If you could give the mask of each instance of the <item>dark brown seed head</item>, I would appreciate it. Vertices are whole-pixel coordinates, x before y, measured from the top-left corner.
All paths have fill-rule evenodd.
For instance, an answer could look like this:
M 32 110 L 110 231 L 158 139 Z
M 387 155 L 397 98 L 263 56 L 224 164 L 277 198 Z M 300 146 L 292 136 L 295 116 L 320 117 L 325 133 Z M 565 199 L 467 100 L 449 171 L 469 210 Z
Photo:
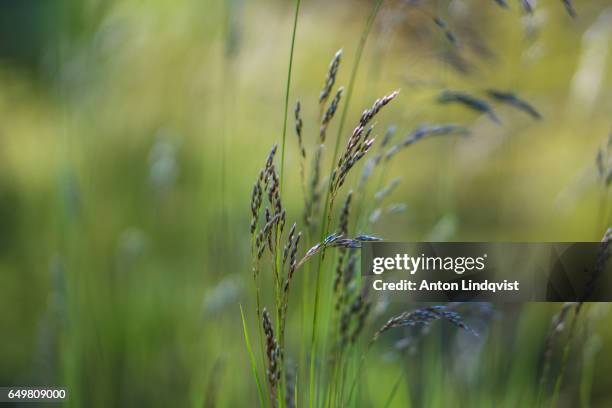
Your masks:
M 438 320 L 445 320 L 458 327 L 477 335 L 474 331 L 465 324 L 460 314 L 454 311 L 449 310 L 446 306 L 432 306 L 422 308 L 409 312 L 405 312 L 397 316 L 393 317 L 375 333 L 373 340 L 377 339 L 380 335 L 390 329 L 400 327 L 423 326 L 427 326 L 431 323 Z
M 358 338 L 362 331 L 371 308 L 371 302 L 366 302 L 360 309 L 356 314 L 357 314 L 355 326 L 350 337 L 350 342 L 354 344 Z
M 334 280 L 333 288 L 334 290 L 334 294 L 338 292 L 340 288 L 340 284 L 342 281 L 342 276 L 344 260 L 346 252 L 343 248 L 342 250 L 339 250 L 337 263 L 336 268 L 336 274 Z M 338 307 L 338 302 L 337 305 Z
M 343 50 L 341 48 L 335 55 L 330 63 L 324 86 L 320 94 L 319 102 L 322 106 L 325 103 L 329 96 L 332 88 L 335 82 Z
M 577 14 L 573 4 L 571 0 L 562 0 L 562 2 L 569 16 L 573 18 L 576 18 Z
M 533 10 L 533 5 L 531 4 L 531 0 L 521 0 L 521 4 L 523 8 L 524 11 L 530 14 L 532 14 L 534 9 Z
M 391 101 L 399 94 L 399 90 L 395 90 L 390 94 L 376 100 L 371 108 L 364 111 L 360 119 L 360 124 L 365 127 L 379 111 Z
M 266 355 L 268 363 L 268 367 L 267 374 L 273 401 L 276 397 L 276 390 L 278 382 L 280 378 L 280 365 L 281 351 L 277 341 L 274 335 L 274 332 L 271 320 L 268 311 L 264 307 L 262 315 L 262 321 L 264 332 L 266 339 Z
M 596 159 L 596 165 L 598 174 L 600 178 L 604 177 L 605 173 L 605 171 L 604 154 L 603 149 L 599 148 L 597 152 Z
M 336 93 L 324 115 L 324 116 L 321 123 L 325 125 L 329 123 L 334 116 L 339 104 L 344 91 L 344 87 L 340 87 Z
M 398 152 L 402 149 L 407 147 L 426 137 L 449 135 L 469 135 L 469 130 L 462 126 L 453 124 L 439 124 L 441 125 L 421 126 L 406 136 L 403 141 L 397 143 L 388 150 L 385 155 L 385 160 L 389 160 Z
M 272 148 L 268 156 L 266 163 L 265 169 L 267 170 L 271 168 L 273 164 L 274 157 L 277 150 L 277 145 L 275 144 Z
M 306 156 L 305 149 L 303 143 L 302 134 L 303 122 L 301 116 L 301 105 L 299 99 L 296 103 L 294 112 L 295 114 L 295 128 L 301 154 L 304 159 Z
M 296 259 L 299 242 L 301 238 L 301 232 L 299 232 L 293 244 L 290 256 L 290 277 L 292 277 L 295 271 L 297 263 Z
M 398 95 L 399 91 L 395 91 L 390 94 L 376 100 L 370 109 L 366 109 L 362 114 L 358 125 L 350 136 L 343 154 L 341 155 L 335 170 L 333 176 L 338 176 L 332 178 L 330 184 L 331 186 L 330 191 L 333 197 L 337 191 L 343 184 L 350 169 L 367 153 L 374 143 L 374 138 L 370 138 L 374 126 L 368 126 L 369 122 L 379 113 L 381 109 L 394 99 Z
M 299 232 L 292 243 L 291 249 L 291 253 L 289 257 L 289 271 L 283 287 L 283 290 L 285 297 L 288 296 L 290 284 L 293 278 L 295 272 L 297 268 L 297 261 L 296 259 L 299 242 L 301 238 L 301 232 Z M 287 300 L 285 300 L 285 304 L 283 305 L 283 309 L 286 309 L 287 305 Z
M 320 139 L 321 143 L 324 143 L 327 129 L 329 123 L 333 118 L 336 112 L 340 102 L 344 89 L 343 87 L 340 87 L 333 98 L 324 115 L 321 122 L 320 133 Z
M 349 191 L 341 211 L 339 230 L 345 236 L 348 232 L 348 224 L 350 212 L 350 207 L 352 196 L 352 191 Z
M 258 258 L 262 257 L 266 242 L 271 252 L 273 250 L 272 235 L 273 226 L 277 225 L 282 215 L 278 214 L 271 215 L 267 207 L 264 212 L 266 219 L 266 223 L 260 231 L 257 236 L 256 245 L 258 249 Z
M 285 225 L 286 219 L 286 212 L 284 208 L 281 211 L 279 219 L 279 233 L 283 234 L 282 233 Z
M 352 191 L 349 191 L 342 208 L 340 217 L 339 226 L 339 233 L 345 236 L 348 234 L 348 227 L 350 211 L 350 205 L 352 197 Z M 336 267 L 336 274 L 334 280 L 333 288 L 335 293 L 339 291 L 342 280 L 342 276 L 344 267 L 344 261 L 347 250 L 345 247 L 340 247 L 338 251 L 338 257 Z
M 262 192 L 260 183 L 259 178 L 255 183 L 253 189 L 251 197 L 251 213 L 252 217 L 250 227 L 251 235 L 255 232 L 259 216 L 259 211 L 261 206 L 262 198 Z
M 294 236 L 296 227 L 296 223 L 294 223 L 291 228 L 288 235 L 287 242 L 284 247 L 283 252 L 283 265 L 285 264 L 288 256 L 289 252 L 293 245 Z

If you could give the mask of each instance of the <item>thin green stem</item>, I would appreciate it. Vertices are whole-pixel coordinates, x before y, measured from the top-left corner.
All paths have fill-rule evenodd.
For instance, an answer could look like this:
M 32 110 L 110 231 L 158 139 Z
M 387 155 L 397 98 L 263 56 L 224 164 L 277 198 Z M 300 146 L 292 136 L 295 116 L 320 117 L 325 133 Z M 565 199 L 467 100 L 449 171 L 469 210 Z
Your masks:
M 312 408 L 315 397 L 315 382 L 314 376 L 315 364 L 317 325 L 317 321 L 320 280 L 320 276 L 322 261 L 322 255 L 318 259 L 317 269 L 315 283 L 315 293 L 314 306 L 312 330 L 310 353 L 309 382 L 310 385 L 309 390 L 309 407 Z
M 265 406 L 264 401 L 263 392 L 255 360 L 251 345 L 248 334 L 248 330 L 247 328 L 243 310 L 240 304 L 240 309 L 242 321 L 244 338 L 245 338 L 245 343 L 247 350 L 252 371 L 256 381 L 258 392 L 259 399 L 261 408 Z
M 290 48 L 289 63 L 287 77 L 285 97 L 284 116 L 281 151 L 281 160 L 280 183 L 280 194 L 282 199 L 284 175 L 285 151 L 288 116 L 289 98 L 291 82 L 293 61 L 295 42 L 298 19 L 301 0 L 296 0 L 296 4 L 293 25 L 292 35 Z
M 296 35 L 299 12 L 301 0 L 296 0 L 296 4 L 295 9 L 292 32 L 286 85 L 282 136 L 281 155 L 280 180 L 279 195 L 282 201 L 283 192 L 285 160 L 286 142 L 289 103 L 289 99 L 291 84 L 293 61 Z M 279 406 L 282 408 L 284 405 L 284 395 L 285 373 L 284 367 L 280 366 L 281 376 L 279 395 Z M 279 304 L 281 287 L 279 278 L 277 281 L 277 320 L 277 333 L 281 333 L 285 329 L 280 327 L 280 316 L 279 309 L 283 306 Z M 277 225 L 276 246 L 276 270 L 280 275 L 280 252 L 278 249 L 280 241 L 280 231 Z M 281 347 L 283 347 L 284 339 L 280 338 Z
M 583 351 L 583 368 L 580 380 L 579 394 L 580 398 L 581 407 L 586 408 L 591 408 L 591 398 L 594 376 L 595 362 L 596 355 L 598 348 L 593 346 L 592 342 L 594 338 L 591 332 L 591 336 L 587 342 Z
M 575 311 L 569 330 L 566 344 L 564 348 L 561 366 L 555 382 L 554 389 L 550 405 L 552 407 L 556 407 L 558 402 L 558 398 L 561 390 L 561 387 L 568 362 L 576 328 L 578 319 L 580 312 L 582 304 L 578 304 Z
M 256 242 L 255 234 L 251 234 L 251 250 L 254 261 L 253 266 L 253 278 L 255 290 L 256 304 L 256 326 L 258 329 L 258 337 L 260 350 L 260 354 L 262 361 L 262 366 L 265 372 L 266 362 L 264 343 L 264 336 L 263 329 L 261 324 L 262 320 L 261 310 L 261 299 L 259 279 L 260 270 L 259 261 L 257 257 Z M 241 314 L 244 319 L 244 317 L 241 305 L 240 306 Z M 270 393 L 265 401 L 269 403 Z M 245 337 L 248 335 L 245 331 Z M 250 347 L 250 343 L 246 346 Z M 255 370 L 257 370 L 256 365 L 255 366 Z M 259 382 L 257 386 L 260 386 Z
M 384 406 L 386 408 L 390 407 L 395 397 L 403 379 L 405 375 L 405 370 L 402 369 L 402 370 L 395 383 L 390 393 Z
M 353 394 L 360 376 L 362 372 L 363 367 L 366 361 L 367 355 L 372 346 L 378 337 L 374 337 L 373 339 L 369 341 L 359 360 L 357 364 L 355 373 L 349 392 L 347 399 L 347 405 L 350 405 Z
M 345 100 L 338 128 L 332 160 L 332 172 L 335 165 L 335 161 L 338 153 L 341 137 L 347 117 L 353 91 L 363 52 L 374 21 L 384 0 L 376 0 L 367 21 L 361 36 L 357 49 L 354 61 L 352 67 Z
M 353 91 L 363 52 L 374 21 L 384 0 L 376 0 L 368 18 L 360 39 L 352 67 L 343 109 L 340 119 L 338 130 L 331 162 L 330 175 L 334 171 L 342 134 L 346 120 Z M 315 356 L 317 337 L 317 328 L 319 301 L 320 283 L 320 277 L 323 260 L 323 252 L 318 263 L 315 281 L 315 292 L 313 320 L 310 354 L 309 392 L 310 397 L 309 406 L 312 408 L 314 402 L 315 392 L 314 376 L 315 362 Z M 329 219 L 328 215 L 331 191 L 331 182 L 327 189 L 321 224 L 321 240 L 324 239 L 329 227 Z

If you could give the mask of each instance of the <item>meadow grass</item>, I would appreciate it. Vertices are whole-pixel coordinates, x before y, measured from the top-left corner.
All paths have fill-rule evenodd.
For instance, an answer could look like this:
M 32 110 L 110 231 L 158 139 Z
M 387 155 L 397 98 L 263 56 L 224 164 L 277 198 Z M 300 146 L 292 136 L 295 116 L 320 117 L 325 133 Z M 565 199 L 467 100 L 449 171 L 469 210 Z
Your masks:
M 359 289 L 359 272 L 355 262 L 362 242 L 380 239 L 362 233 L 371 223 L 380 203 L 400 182 L 395 178 L 385 187 L 388 163 L 402 150 L 426 137 L 442 135 L 469 135 L 470 131 L 461 125 L 449 124 L 424 125 L 411 132 L 400 142 L 390 145 L 394 131 L 390 130 L 384 136 L 378 153 L 369 153 L 376 141 L 374 118 L 400 94 L 397 90 L 377 99 L 362 113 L 356 126 L 347 139 L 343 131 L 361 60 L 367 39 L 383 2 L 379 0 L 374 3 L 358 44 L 344 98 L 344 87 L 339 87 L 333 98 L 329 99 L 341 67 L 342 49 L 332 58 L 318 101 L 318 123 L 311 128 L 318 130 L 314 149 L 307 148 L 301 111 L 307 106 L 298 99 L 294 111 L 304 208 L 303 225 L 306 231 L 304 240 L 297 221 L 286 231 L 289 215 L 282 198 L 283 184 L 291 182 L 284 177 L 287 124 L 293 57 L 300 2 L 296 2 L 285 96 L 280 165 L 280 176 L 275 164 L 276 145 L 271 151 L 254 185 L 251 200 L 251 233 L 256 295 L 256 315 L 261 322 L 260 349 L 266 374 L 268 394 L 265 405 L 275 407 L 294 406 L 305 399 L 309 406 L 359 406 L 358 388 L 370 348 L 382 334 L 393 328 L 417 327 L 421 330 L 437 320 L 443 320 L 477 337 L 477 332 L 467 325 L 459 312 L 444 305 L 429 306 L 405 312 L 391 318 L 363 344 L 360 340 L 371 312 L 372 305 L 367 289 Z M 308 348 L 304 343 L 298 363 L 297 375 L 287 382 L 286 328 L 291 289 L 296 273 L 309 274 L 315 270 L 314 287 L 305 279 L 304 294 L 313 291 L 312 305 L 303 297 L 301 316 L 312 314 L 311 334 Z M 536 405 L 544 404 L 543 390 L 549 373 L 556 334 L 561 330 L 572 304 L 567 304 L 554 319 L 546 344 Z M 440 103 L 456 102 L 487 116 L 499 126 L 503 123 L 487 101 L 463 92 L 446 90 L 437 98 Z M 506 103 L 538 120 L 542 117 L 532 105 L 509 92 L 489 90 L 489 96 L 501 103 Z M 343 105 L 331 156 L 327 158 L 331 166 L 329 174 L 322 178 L 321 165 L 326 152 L 327 132 L 341 103 Z M 578 302 L 550 403 L 556 406 L 578 313 L 582 306 Z M 275 316 L 275 324 L 260 299 L 261 287 L 267 281 L 259 276 L 271 269 Z M 335 203 L 347 182 L 358 184 L 354 187 L 360 194 L 347 193 L 336 226 Z M 379 172 L 373 200 L 369 200 L 366 193 L 371 173 Z M 249 343 L 245 325 L 245 337 L 252 367 L 260 391 L 258 368 Z M 403 371 L 393 385 L 384 405 L 389 406 L 393 401 L 404 375 Z M 311 177 L 309 191 L 305 181 L 306 157 L 311 157 L 310 169 Z M 362 158 L 366 162 L 361 177 L 353 177 L 351 170 L 361 164 Z M 446 23 L 436 18 L 435 23 L 448 31 Z M 532 12 L 532 4 L 523 1 L 527 11 Z M 297 380 L 305 377 L 307 371 L 307 385 Z M 357 206 L 357 213 L 352 216 L 351 206 Z M 318 343 L 322 333 L 326 341 Z
M 39 9 L 36 2 L 3 5 L 0 19 L 9 35 L 0 49 L 0 207 L 1 345 L 0 384 L 58 384 L 70 389 L 69 407 L 150 406 L 234 407 L 239 406 L 357 406 L 426 407 L 609 406 L 612 398 L 606 369 L 612 362 L 608 305 L 584 303 L 575 318 L 575 302 L 568 307 L 561 331 L 556 319 L 564 305 L 396 304 L 361 290 L 359 247 L 366 239 L 414 240 L 599 241 L 610 221 L 610 149 L 601 138 L 609 133 L 609 102 L 603 94 L 610 79 L 609 64 L 598 65 L 596 48 L 608 43 L 606 1 L 576 2 L 573 20 L 560 0 L 531 1 L 533 14 L 524 13 L 518 1 L 354 2 L 283 2 L 228 0 L 176 3 L 126 1 L 118 2 L 56 2 Z M 371 111 L 376 100 L 401 88 L 401 92 L 368 123 L 354 146 L 347 146 L 364 109 Z M 600 89 L 582 86 L 584 73 L 601 72 Z M 470 331 L 443 317 L 428 321 L 443 312 L 457 312 Z M 249 234 L 248 192 L 257 218 Z M 499 127 L 480 109 L 488 106 L 503 123 Z M 567 199 L 556 209 L 555 196 L 567 187 Z M 437 99 L 447 89 L 455 100 L 441 105 Z M 332 207 L 331 174 L 336 168 L 347 177 L 334 179 Z M 268 167 L 265 156 L 276 142 L 278 146 Z M 317 271 L 317 318 L 313 328 Z M 37 60 L 37 65 L 24 65 L 23 56 Z M 19 50 L 16 62 L 6 55 Z M 392 326 L 372 339 L 389 321 Z

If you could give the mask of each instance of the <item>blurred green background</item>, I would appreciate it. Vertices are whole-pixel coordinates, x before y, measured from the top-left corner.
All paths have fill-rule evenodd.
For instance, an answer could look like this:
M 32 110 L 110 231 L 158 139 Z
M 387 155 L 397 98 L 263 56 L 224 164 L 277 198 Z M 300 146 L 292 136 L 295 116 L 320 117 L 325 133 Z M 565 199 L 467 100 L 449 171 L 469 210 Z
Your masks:
M 56 384 L 70 388 L 70 406 L 249 406 L 257 399 L 244 345 L 238 305 L 252 305 L 248 230 L 250 189 L 271 146 L 281 140 L 284 93 L 294 3 L 289 1 L 234 0 L 136 1 L 33 1 L 5 0 L 0 5 L 0 385 Z M 401 87 L 401 95 L 378 118 L 382 125 L 395 124 L 401 137 L 422 123 L 458 122 L 473 130 L 470 138 L 442 139 L 415 145 L 394 163 L 389 173 L 402 177 L 402 183 L 389 200 L 407 204 L 407 213 L 381 219 L 373 232 L 390 240 L 519 241 L 597 241 L 609 223 L 608 192 L 596 178 L 595 155 L 608 138 L 612 108 L 612 5 L 609 0 L 577 1 L 578 17 L 572 21 L 559 0 L 539 0 L 533 16 L 524 15 L 515 1 L 507 11 L 490 0 L 421 1 L 385 1 L 365 49 L 347 122 L 348 130 L 375 98 Z M 499 315 L 471 349 L 462 335 L 439 335 L 414 357 L 400 359 L 391 352 L 392 341 L 381 343 L 370 364 L 364 406 L 380 406 L 404 365 L 409 375 L 395 401 L 399 406 L 520 405 L 521 394 L 536 382 L 546 333 L 557 305 L 499 305 Z M 290 101 L 302 100 L 307 146 L 314 146 L 318 96 L 331 56 L 341 47 L 345 55 L 337 83 L 347 84 L 350 64 L 371 5 L 370 1 L 325 1 L 303 1 L 297 33 Z M 611 406 L 612 331 L 606 304 L 590 308 L 567 374 L 563 406 Z M 537 122 L 513 108 L 495 105 L 503 126 L 460 106 L 438 105 L 435 100 L 442 89 L 458 89 L 480 96 L 488 88 L 510 89 L 534 104 L 545 118 Z M 290 131 L 287 149 L 286 205 L 295 220 L 301 216 L 298 144 Z M 454 48 L 431 20 L 435 15 L 443 17 L 459 40 Z

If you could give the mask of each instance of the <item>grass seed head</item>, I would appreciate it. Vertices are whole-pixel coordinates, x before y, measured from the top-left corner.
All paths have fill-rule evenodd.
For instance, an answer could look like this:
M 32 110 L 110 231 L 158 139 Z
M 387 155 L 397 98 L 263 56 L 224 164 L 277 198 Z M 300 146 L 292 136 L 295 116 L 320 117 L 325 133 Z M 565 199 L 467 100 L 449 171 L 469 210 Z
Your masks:
M 331 92 L 331 90 L 335 82 L 338 70 L 340 63 L 343 50 L 341 49 L 336 52 L 336 53 L 330 63 L 324 86 L 320 94 L 319 98 L 319 102 L 322 106 L 326 102 Z
M 325 142 L 326 131 L 328 126 L 330 122 L 333 118 L 336 112 L 340 102 L 344 89 L 343 87 L 340 87 L 336 93 L 330 104 L 325 112 L 321 122 L 320 133 L 320 139 L 321 143 Z
M 534 8 L 531 2 L 531 0 L 520 0 L 521 2 L 522 7 L 525 12 L 529 14 L 533 14 Z
M 577 13 L 574 6 L 572 1 L 570 0 L 561 0 L 566 10 L 566 11 L 570 17 L 575 18 L 577 17 Z
M 375 334 L 373 340 L 375 340 L 383 333 L 393 328 L 417 326 L 428 326 L 433 322 L 439 320 L 445 320 L 454 325 L 455 326 L 477 335 L 477 333 L 467 326 L 463 321 L 461 315 L 457 312 L 449 310 L 446 306 L 432 306 L 422 308 L 409 312 L 405 312 L 388 320 L 386 324 L 381 327 Z
M 436 125 L 425 125 L 421 126 L 410 133 L 400 142 L 388 149 L 385 155 L 385 160 L 389 160 L 401 150 L 415 143 L 424 138 L 433 136 L 454 135 L 459 135 L 464 136 L 469 135 L 469 130 L 463 126 L 452 124 L 440 124 Z
M 445 90 L 438 96 L 438 102 L 443 104 L 454 103 L 459 103 L 473 110 L 486 114 L 496 124 L 500 125 L 501 121 L 494 111 L 490 104 L 483 100 L 463 92 L 450 90 Z
M 399 90 L 391 92 L 390 94 L 376 100 L 373 105 L 370 109 L 364 111 L 360 119 L 360 124 L 365 127 L 372 119 L 372 118 L 378 114 L 380 110 L 390 102 L 399 94 Z
M 396 133 L 397 131 L 397 127 L 395 126 L 389 126 L 386 131 L 382 139 L 380 147 L 383 148 L 387 146 L 390 142 Z
M 397 186 L 401 183 L 401 179 L 402 178 L 398 177 L 392 180 L 385 188 L 377 192 L 376 192 L 374 197 L 376 201 L 380 201 L 386 197 L 394 191 Z
M 265 167 L 266 170 L 268 170 L 272 167 L 274 159 L 277 149 L 277 144 L 274 144 L 272 148 L 268 155 Z
M 306 156 L 306 152 L 303 143 L 302 132 L 303 126 L 303 122 L 301 116 L 301 105 L 299 99 L 296 103 L 294 112 L 295 114 L 295 128 L 301 155 L 304 159 Z
M 344 235 L 348 234 L 348 225 L 350 213 L 350 208 L 352 197 L 352 191 L 349 191 L 343 205 L 340 217 L 339 228 L 340 233 Z
M 250 230 L 251 234 L 254 234 L 256 229 L 260 211 L 262 200 L 262 192 L 261 183 L 258 177 L 253 187 L 251 198 L 251 213 L 252 217 L 251 219 Z
M 266 308 L 264 308 L 262 314 L 262 321 L 266 344 L 266 354 L 268 365 L 267 373 L 268 381 L 270 388 L 271 400 L 274 407 L 276 404 L 277 386 L 280 379 L 280 367 L 282 356 L 281 350 L 275 337 L 272 323 L 268 312 Z
M 286 245 L 284 246 L 283 255 L 283 265 L 286 263 L 289 252 L 293 246 L 294 235 L 295 233 L 296 227 L 296 223 L 294 223 L 291 228 L 289 232 Z
M 395 98 L 399 94 L 398 90 L 393 92 L 375 101 L 371 108 L 365 110 L 360 117 L 359 123 L 349 138 L 343 154 L 339 158 L 338 163 L 332 174 L 330 191 L 333 204 L 333 198 L 344 183 L 349 172 L 360 159 L 363 158 L 373 145 L 375 139 L 370 137 L 374 126 L 368 126 L 371 121 L 380 111 L 385 106 Z

